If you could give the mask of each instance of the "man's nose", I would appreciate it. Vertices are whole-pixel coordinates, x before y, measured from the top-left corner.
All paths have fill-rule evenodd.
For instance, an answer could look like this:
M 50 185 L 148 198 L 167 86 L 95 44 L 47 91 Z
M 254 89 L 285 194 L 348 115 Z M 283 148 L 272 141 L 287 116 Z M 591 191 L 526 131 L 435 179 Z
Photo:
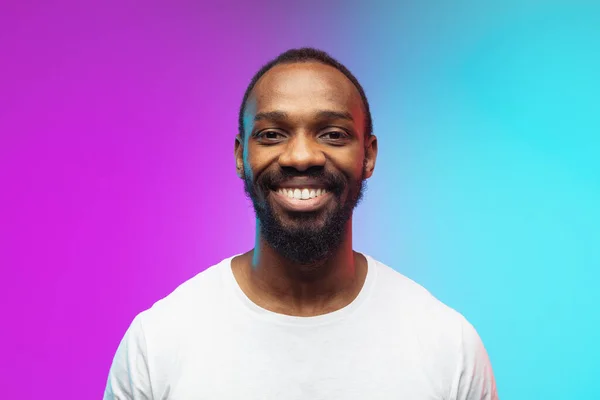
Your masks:
M 326 161 L 325 156 L 314 139 L 307 135 L 303 134 L 297 135 L 288 142 L 285 151 L 279 156 L 279 164 L 283 167 L 290 167 L 300 171 L 305 171 L 312 167 L 323 167 Z

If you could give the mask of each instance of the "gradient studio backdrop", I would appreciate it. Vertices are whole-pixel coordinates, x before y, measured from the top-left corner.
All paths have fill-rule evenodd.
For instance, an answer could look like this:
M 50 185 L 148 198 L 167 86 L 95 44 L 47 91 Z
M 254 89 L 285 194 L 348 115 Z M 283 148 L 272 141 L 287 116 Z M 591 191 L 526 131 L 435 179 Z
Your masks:
M 256 2 L 210 6 L 194 2 L 3 2 L 0 11 L 0 233 L 1 397 L 9 399 L 100 399 L 114 352 L 131 319 L 187 279 L 228 256 L 248 250 L 253 244 L 254 217 L 234 170 L 233 148 L 239 102 L 252 74 L 268 59 L 291 47 L 309 45 L 324 48 L 349 66 L 365 87 L 371 103 L 380 150 L 376 172 L 355 224 L 356 248 L 374 256 L 427 287 L 434 295 L 466 315 L 482 336 L 493 364 L 502 399 L 597 399 L 599 365 L 600 193 L 600 3 L 570 1 L 416 2 L 393 5 L 373 2 Z

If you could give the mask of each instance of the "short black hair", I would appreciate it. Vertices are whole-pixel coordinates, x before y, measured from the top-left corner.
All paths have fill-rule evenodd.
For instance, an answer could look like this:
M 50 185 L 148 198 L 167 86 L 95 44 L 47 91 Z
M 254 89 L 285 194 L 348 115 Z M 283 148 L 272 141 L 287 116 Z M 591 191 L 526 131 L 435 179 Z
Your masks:
M 367 98 L 362 87 L 356 78 L 345 66 L 325 52 L 314 48 L 304 47 L 303 48 L 291 49 L 286 51 L 264 65 L 253 77 L 244 94 L 239 112 L 238 123 L 238 130 L 241 137 L 244 137 L 243 117 L 248 97 L 258 81 L 262 76 L 276 65 L 307 62 L 316 62 L 331 66 L 343 73 L 354 85 L 357 89 L 361 97 L 366 115 L 365 126 L 365 137 L 369 137 L 372 135 L 373 127 L 371 115 Z

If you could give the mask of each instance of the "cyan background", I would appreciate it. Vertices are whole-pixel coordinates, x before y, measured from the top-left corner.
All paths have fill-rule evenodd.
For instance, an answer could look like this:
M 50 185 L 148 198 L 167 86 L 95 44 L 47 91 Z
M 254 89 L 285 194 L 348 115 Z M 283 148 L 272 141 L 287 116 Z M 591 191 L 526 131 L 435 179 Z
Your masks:
M 187 279 L 228 256 L 248 250 L 253 244 L 254 217 L 234 170 L 233 147 L 239 103 L 250 77 L 265 62 L 287 48 L 309 45 L 323 48 L 348 66 L 362 82 L 370 101 L 381 153 L 366 196 L 355 217 L 355 248 L 383 261 L 428 288 L 436 296 L 465 315 L 478 330 L 490 354 L 501 399 L 596 399 L 599 372 L 600 160 L 600 1 L 434 1 L 402 2 L 302 1 L 223 2 L 214 6 L 191 1 L 108 1 L 100 2 L 3 2 L 0 8 L 0 311 L 1 397 L 19 399 L 100 399 L 116 346 L 133 317 Z

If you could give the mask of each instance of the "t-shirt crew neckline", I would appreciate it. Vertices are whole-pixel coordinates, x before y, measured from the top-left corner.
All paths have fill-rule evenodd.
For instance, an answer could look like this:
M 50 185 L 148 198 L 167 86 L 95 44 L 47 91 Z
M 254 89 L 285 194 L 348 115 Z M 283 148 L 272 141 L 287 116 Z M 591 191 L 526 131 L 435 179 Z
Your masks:
M 236 304 L 242 307 L 247 312 L 256 318 L 269 322 L 281 325 L 308 326 L 313 326 L 330 324 L 341 320 L 347 318 L 353 314 L 366 302 L 372 291 L 377 275 L 376 261 L 373 258 L 363 253 L 367 261 L 367 272 L 365 280 L 359 293 L 353 301 L 341 309 L 328 313 L 320 315 L 308 317 L 293 316 L 274 312 L 266 309 L 258 305 L 251 300 L 247 296 L 240 287 L 233 273 L 231 266 L 231 260 L 239 255 L 232 256 L 224 260 L 222 269 L 226 288 L 233 296 Z

